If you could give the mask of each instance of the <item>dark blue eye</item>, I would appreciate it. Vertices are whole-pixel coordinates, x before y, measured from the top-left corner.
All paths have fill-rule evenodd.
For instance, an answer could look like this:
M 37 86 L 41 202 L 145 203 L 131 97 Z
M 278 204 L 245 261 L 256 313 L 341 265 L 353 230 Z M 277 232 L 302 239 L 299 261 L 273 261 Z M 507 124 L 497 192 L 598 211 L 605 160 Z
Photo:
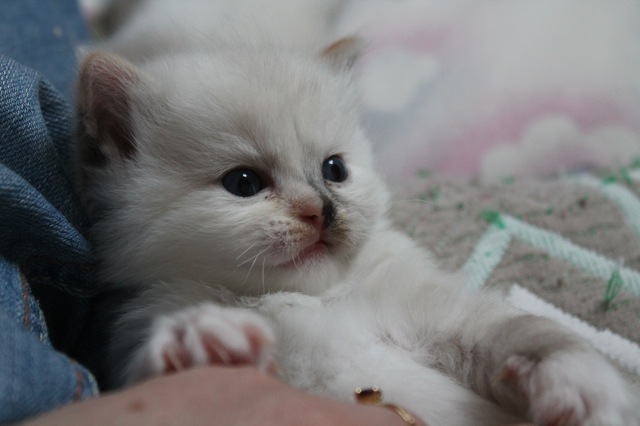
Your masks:
M 222 184 L 225 189 L 232 194 L 244 198 L 253 196 L 266 187 L 263 181 L 256 172 L 250 169 L 235 169 L 226 174 L 222 179 Z
M 338 156 L 332 156 L 325 160 L 322 166 L 322 174 L 324 179 L 328 181 L 335 182 L 342 182 L 346 180 L 348 176 L 348 169 L 343 159 Z

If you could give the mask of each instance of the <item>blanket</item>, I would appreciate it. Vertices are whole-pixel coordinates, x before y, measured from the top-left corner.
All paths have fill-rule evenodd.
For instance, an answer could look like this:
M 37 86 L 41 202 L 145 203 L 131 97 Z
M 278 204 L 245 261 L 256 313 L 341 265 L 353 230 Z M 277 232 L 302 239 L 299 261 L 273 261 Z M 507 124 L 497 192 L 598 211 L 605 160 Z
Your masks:
M 451 270 L 462 270 L 469 286 L 477 289 L 488 287 L 500 289 L 506 293 L 510 302 L 520 309 L 552 318 L 586 338 L 600 351 L 620 367 L 631 380 L 640 384 L 640 169 L 625 169 L 601 176 L 582 174 L 547 180 L 507 179 L 498 183 L 486 184 L 476 180 L 428 175 L 424 173 L 409 183 L 394 186 L 395 200 L 392 209 L 392 216 L 398 226 L 431 251 L 445 267 Z
M 381 169 L 393 180 L 402 180 L 424 167 L 440 173 L 481 177 L 486 180 L 498 180 L 504 176 L 535 177 L 552 175 L 559 171 L 594 170 L 603 166 L 623 166 L 640 155 L 640 27 L 640 3 L 633 1 L 610 2 L 601 0 L 348 0 L 338 23 L 338 35 L 358 33 L 368 42 L 368 48 L 360 63 L 365 118 Z

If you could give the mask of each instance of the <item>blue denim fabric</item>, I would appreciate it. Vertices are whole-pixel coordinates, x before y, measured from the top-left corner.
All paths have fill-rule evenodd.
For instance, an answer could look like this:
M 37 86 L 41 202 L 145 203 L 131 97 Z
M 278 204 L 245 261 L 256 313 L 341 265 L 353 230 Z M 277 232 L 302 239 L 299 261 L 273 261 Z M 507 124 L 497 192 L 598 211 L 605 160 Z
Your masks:
M 84 220 L 77 206 L 67 174 L 72 126 L 70 110 L 54 89 L 35 72 L 6 58 L 0 58 L 0 422 L 15 421 L 53 408 L 68 402 L 97 394 L 97 387 L 91 375 L 82 367 L 52 346 L 52 341 L 61 352 L 71 350 L 82 331 L 83 321 L 87 316 L 93 289 L 92 282 L 93 259 L 90 246 L 82 234 Z
M 0 53 L 11 58 L 20 63 L 36 70 L 47 78 L 66 99 L 72 99 L 73 79 L 69 77 L 75 73 L 75 61 L 69 59 L 75 57 L 75 48 L 87 39 L 86 29 L 82 20 L 75 0 L 0 0 Z
M 65 354 L 77 353 L 94 290 L 93 281 L 94 260 L 90 246 L 84 236 L 86 220 L 74 196 L 69 176 L 71 138 L 73 131 L 72 112 L 66 99 L 40 73 L 0 54 L 0 423 L 14 422 L 99 393 L 95 381 L 89 371 Z M 62 90 L 70 90 L 74 77 L 75 61 L 72 42 L 57 31 L 53 34 L 56 40 L 49 40 L 52 25 L 61 27 L 64 34 L 72 34 L 71 28 L 81 28 L 82 23 L 74 0 L 1 0 L 0 5 L 0 52 L 7 52 L 52 77 Z

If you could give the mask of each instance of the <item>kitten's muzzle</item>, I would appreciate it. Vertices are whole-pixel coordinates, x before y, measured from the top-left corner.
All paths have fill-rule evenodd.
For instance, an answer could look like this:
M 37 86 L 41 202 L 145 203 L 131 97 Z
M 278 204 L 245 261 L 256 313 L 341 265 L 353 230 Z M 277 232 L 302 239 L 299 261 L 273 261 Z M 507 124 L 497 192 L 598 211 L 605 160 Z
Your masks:
M 318 230 L 326 230 L 334 222 L 336 215 L 336 211 L 333 203 L 329 200 L 324 200 L 321 208 L 315 207 L 306 209 L 300 214 L 300 218 L 305 222 L 311 225 Z
M 331 224 L 334 220 L 336 215 L 335 207 L 331 201 L 328 201 L 323 204 L 322 215 L 323 220 L 322 227 L 323 229 L 327 229 Z

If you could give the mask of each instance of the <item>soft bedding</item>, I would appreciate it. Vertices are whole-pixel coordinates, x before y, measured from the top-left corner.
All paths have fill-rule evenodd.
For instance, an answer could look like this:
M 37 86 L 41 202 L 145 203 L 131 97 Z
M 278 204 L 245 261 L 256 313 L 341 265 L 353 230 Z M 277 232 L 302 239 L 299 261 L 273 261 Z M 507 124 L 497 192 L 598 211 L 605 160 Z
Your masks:
M 391 179 L 403 179 L 421 169 L 456 175 L 479 176 L 486 180 L 495 180 L 505 176 L 539 177 L 561 172 L 627 164 L 640 154 L 640 5 L 638 1 L 572 0 L 349 0 L 337 27 L 341 34 L 358 33 L 370 44 L 361 62 L 363 100 L 366 110 L 365 116 L 381 167 Z
M 429 248 L 444 265 L 452 270 L 461 270 L 473 290 L 485 287 L 494 288 L 507 293 L 511 302 L 519 308 L 555 319 L 586 337 L 599 350 L 614 361 L 633 381 L 640 383 L 640 233 L 640 170 L 623 168 L 615 173 L 607 173 L 601 176 L 583 174 L 548 180 L 512 179 L 490 184 L 468 179 L 424 175 L 394 187 L 396 199 L 392 209 L 393 218 L 404 231 Z
M 640 146 L 640 3 L 631 1 L 610 2 L 599 0 L 485 0 L 350 0 L 338 22 L 339 33 L 361 33 L 370 44 L 360 63 L 366 122 L 375 145 L 379 168 L 387 175 L 395 197 L 392 213 L 397 225 L 432 250 L 435 256 L 452 270 L 461 268 L 472 288 L 490 287 L 506 292 L 517 307 L 554 318 L 583 335 L 626 372 L 633 381 L 640 383 L 640 172 L 637 168 Z

